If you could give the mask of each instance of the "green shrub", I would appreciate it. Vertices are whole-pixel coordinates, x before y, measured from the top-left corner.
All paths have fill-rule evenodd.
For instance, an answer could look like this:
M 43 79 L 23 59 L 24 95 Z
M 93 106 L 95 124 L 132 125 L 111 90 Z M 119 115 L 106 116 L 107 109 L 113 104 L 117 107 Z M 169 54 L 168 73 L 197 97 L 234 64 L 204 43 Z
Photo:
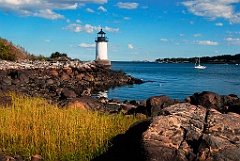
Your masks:
M 56 53 L 52 53 L 50 57 L 50 58 L 55 59 L 59 58 L 60 57 L 67 57 L 67 54 L 58 52 L 54 52 Z
M 4 45 L 2 41 L 0 41 L 0 59 L 14 61 L 16 60 L 16 55 L 11 53 L 8 48 L 8 46 Z

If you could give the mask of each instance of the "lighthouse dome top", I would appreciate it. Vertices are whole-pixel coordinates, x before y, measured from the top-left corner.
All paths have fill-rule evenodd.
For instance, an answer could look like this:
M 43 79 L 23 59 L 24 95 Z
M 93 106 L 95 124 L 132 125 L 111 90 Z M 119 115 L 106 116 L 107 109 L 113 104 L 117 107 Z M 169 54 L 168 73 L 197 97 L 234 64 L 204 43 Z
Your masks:
M 96 34 L 106 34 L 106 33 L 102 31 L 102 29 Z

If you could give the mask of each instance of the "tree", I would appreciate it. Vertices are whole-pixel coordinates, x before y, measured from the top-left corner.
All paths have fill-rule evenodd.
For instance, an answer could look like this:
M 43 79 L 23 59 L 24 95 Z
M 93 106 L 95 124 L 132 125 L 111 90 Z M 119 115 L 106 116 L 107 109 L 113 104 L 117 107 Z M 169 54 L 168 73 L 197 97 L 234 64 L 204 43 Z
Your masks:
M 67 57 L 67 54 L 58 52 L 54 52 L 56 53 L 52 53 L 50 57 L 50 58 L 55 59 L 59 58 L 60 57 Z

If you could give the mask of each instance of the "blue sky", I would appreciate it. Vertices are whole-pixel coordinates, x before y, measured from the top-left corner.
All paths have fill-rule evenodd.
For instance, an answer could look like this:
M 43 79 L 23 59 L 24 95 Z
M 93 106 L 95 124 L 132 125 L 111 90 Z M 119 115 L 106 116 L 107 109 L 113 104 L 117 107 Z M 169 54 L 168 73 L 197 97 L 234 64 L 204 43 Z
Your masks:
M 123 1 L 111 0 L 0 0 L 0 37 L 8 39 L 11 42 L 24 48 L 31 54 L 49 56 L 54 52 L 58 51 L 62 53 L 67 53 L 69 57 L 84 60 L 91 60 L 95 59 L 95 40 L 98 31 L 102 28 L 109 40 L 108 47 L 108 56 L 110 60 L 154 60 L 158 58 L 171 57 L 183 57 L 208 56 L 230 54 L 232 55 L 240 53 L 240 0 L 137 0 Z

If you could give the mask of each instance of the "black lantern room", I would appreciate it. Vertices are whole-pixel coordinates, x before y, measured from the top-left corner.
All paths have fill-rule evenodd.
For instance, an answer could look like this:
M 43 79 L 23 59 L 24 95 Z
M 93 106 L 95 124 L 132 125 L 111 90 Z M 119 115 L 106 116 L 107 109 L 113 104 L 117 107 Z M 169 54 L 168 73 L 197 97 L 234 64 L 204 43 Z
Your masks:
M 108 39 L 105 35 L 106 33 L 102 31 L 102 28 L 101 31 L 100 30 L 97 34 L 97 40 L 96 38 L 95 42 L 108 42 Z

